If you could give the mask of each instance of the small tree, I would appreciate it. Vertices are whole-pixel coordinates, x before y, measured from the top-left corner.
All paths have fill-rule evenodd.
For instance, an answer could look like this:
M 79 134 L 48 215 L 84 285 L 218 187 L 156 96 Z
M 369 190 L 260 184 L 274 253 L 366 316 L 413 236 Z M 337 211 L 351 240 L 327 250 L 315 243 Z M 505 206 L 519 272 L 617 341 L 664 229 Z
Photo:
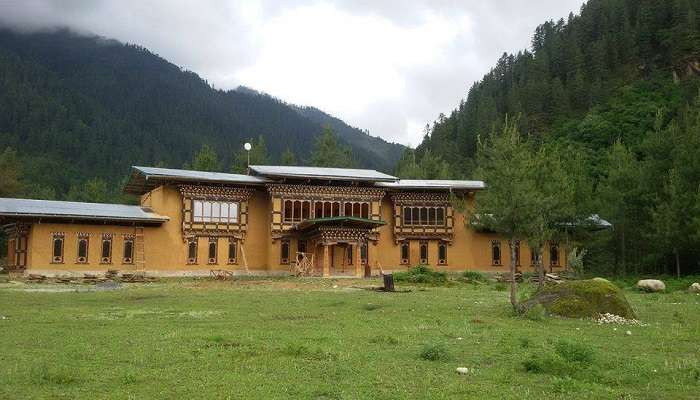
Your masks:
M 568 226 L 581 224 L 583 218 L 578 215 L 580 209 L 577 205 L 577 190 L 576 185 L 582 183 L 571 172 L 562 158 L 557 147 L 542 148 L 535 154 L 531 172 L 533 173 L 533 191 L 529 194 L 529 198 L 532 214 L 528 216 L 528 222 L 525 229 L 525 235 L 531 250 L 535 252 L 536 267 L 539 275 L 539 287 L 543 286 L 545 273 L 542 259 L 545 245 L 551 242 L 559 236 L 561 231 Z
M 532 172 L 535 160 L 530 142 L 519 133 L 516 120 L 512 121 L 506 119 L 501 131 L 493 131 L 489 137 L 478 143 L 477 156 L 478 168 L 476 174 L 488 184 L 487 190 L 477 192 L 474 206 L 469 217 L 471 223 L 502 234 L 509 240 L 510 254 L 510 276 L 511 280 L 510 301 L 513 307 L 517 309 L 517 284 L 515 280 L 516 266 L 516 249 L 517 241 L 524 239 L 533 213 L 533 207 L 530 200 L 535 187 Z
M 292 166 L 297 165 L 297 162 L 295 154 L 293 153 L 289 147 L 288 146 L 282 154 L 280 160 L 280 164 L 283 165 L 288 166 Z
M 269 163 L 269 157 L 264 137 L 261 134 L 256 141 L 252 139 L 249 140 L 252 147 L 250 152 L 246 151 L 241 144 L 241 146 L 234 156 L 233 164 L 231 168 L 232 172 L 243 174 L 247 172 L 248 166 L 248 157 L 250 157 L 250 165 L 265 165 Z
M 419 179 L 423 178 L 423 175 L 421 169 L 416 160 L 415 150 L 411 148 L 407 147 L 403 152 L 401 157 L 397 165 L 395 175 L 403 179 Z
M 344 145 L 339 142 L 337 137 L 330 126 L 326 125 L 321 135 L 316 138 L 314 149 L 311 156 L 311 165 L 319 167 L 328 167 L 349 168 L 354 166 L 352 155 L 352 151 L 350 146 Z
M 208 145 L 204 144 L 198 152 L 194 156 L 190 168 L 194 170 L 203 171 L 219 171 L 221 168 L 221 164 L 218 159 L 216 152 Z

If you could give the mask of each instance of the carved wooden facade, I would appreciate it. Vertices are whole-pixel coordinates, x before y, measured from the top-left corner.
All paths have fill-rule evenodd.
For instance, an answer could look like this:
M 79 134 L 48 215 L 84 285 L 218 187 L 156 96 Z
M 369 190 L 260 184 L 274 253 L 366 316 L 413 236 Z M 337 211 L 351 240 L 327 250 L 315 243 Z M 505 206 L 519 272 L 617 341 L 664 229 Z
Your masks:
M 200 185 L 179 185 L 178 188 L 180 192 L 182 201 L 182 229 L 184 239 L 196 237 L 232 237 L 244 241 L 248 225 L 249 198 L 255 193 L 253 189 L 246 188 Z M 222 213 L 215 217 L 213 215 L 203 216 L 197 215 L 197 208 L 202 202 L 220 207 L 222 203 L 231 209 L 227 208 L 226 218 L 222 217 Z M 233 211 L 235 206 L 235 216 Z
M 28 241 L 30 226 L 29 224 L 19 223 L 6 225 L 4 230 L 8 239 L 8 258 L 7 256 L 8 267 L 12 270 L 24 270 L 27 266 Z
M 422 192 L 392 192 L 391 196 L 393 207 L 393 225 L 394 239 L 397 243 L 407 239 L 438 239 L 451 244 L 454 232 L 454 212 L 448 193 Z
M 266 186 L 271 197 L 271 230 L 273 240 L 286 236 L 291 229 L 304 220 L 321 218 L 325 217 L 352 216 L 375 220 L 381 220 L 381 201 L 385 193 L 383 189 L 359 186 L 322 186 L 291 184 L 271 184 Z M 372 231 L 369 235 L 369 240 L 376 240 L 376 231 Z

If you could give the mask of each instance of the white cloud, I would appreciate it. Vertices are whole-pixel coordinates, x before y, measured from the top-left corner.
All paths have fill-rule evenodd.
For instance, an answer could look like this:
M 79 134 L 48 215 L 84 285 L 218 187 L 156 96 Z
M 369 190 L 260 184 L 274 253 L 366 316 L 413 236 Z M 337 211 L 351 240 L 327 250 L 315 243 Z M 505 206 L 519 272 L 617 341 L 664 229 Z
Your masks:
M 174 63 L 197 72 L 218 88 L 233 88 L 241 84 L 266 92 L 290 102 L 316 106 L 374 134 L 402 143 L 416 145 L 421 141 L 424 125 L 435 119 L 440 112 L 448 114 L 466 94 L 470 85 L 485 74 L 503 52 L 515 52 L 528 46 L 535 27 L 547 19 L 564 17 L 579 8 L 581 0 L 547 0 L 536 2 L 517 0 L 481 2 L 374 0 L 276 1 L 113 1 L 7 0 L 0 3 L 0 22 L 26 30 L 64 26 L 142 45 Z

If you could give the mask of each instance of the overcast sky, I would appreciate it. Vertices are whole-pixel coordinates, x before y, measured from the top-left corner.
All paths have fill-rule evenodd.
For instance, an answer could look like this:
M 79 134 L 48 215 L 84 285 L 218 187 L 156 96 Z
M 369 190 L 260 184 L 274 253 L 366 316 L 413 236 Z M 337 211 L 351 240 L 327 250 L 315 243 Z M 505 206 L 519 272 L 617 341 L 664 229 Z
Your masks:
M 503 52 L 514 52 L 529 47 L 534 27 L 548 19 L 558 19 L 578 10 L 584 0 L 473 0 L 469 1 L 349 0 L 308 1 L 304 0 L 275 1 L 133 0 L 0 0 L 0 23 L 26 30 L 42 29 L 63 26 L 141 45 L 182 67 L 194 71 L 218 88 L 227 89 L 244 85 L 297 104 L 314 106 L 385 139 L 414 146 L 420 142 L 425 124 L 434 121 L 440 112 L 447 114 L 464 98 L 469 87 L 492 67 Z

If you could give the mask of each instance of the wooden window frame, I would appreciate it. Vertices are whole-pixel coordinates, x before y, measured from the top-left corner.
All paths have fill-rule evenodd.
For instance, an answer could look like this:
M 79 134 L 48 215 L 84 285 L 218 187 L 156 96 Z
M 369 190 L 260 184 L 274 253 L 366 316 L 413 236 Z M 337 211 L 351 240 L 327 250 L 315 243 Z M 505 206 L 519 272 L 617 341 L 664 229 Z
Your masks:
M 208 239 L 207 248 L 207 264 L 212 265 L 218 264 L 218 237 L 211 237 Z M 214 257 L 212 257 L 212 244 L 214 247 Z
M 399 244 L 400 253 L 400 264 L 403 265 L 410 265 L 410 242 L 408 241 L 404 241 Z M 404 246 L 406 249 L 406 256 L 408 256 L 404 258 Z
M 503 265 L 502 260 L 502 250 L 501 241 L 499 240 L 492 240 L 491 243 L 491 260 L 492 266 L 501 266 Z M 495 250 L 498 249 L 498 260 L 495 256 Z
M 429 262 L 429 245 L 427 241 L 420 241 L 419 244 L 419 256 L 420 264 L 423 265 L 430 265 Z M 423 257 L 423 249 L 425 249 L 425 257 Z
M 438 265 L 448 265 L 448 254 L 447 243 L 442 241 L 438 243 Z M 444 251 L 444 257 L 441 256 L 441 251 Z
M 347 266 L 353 266 L 355 257 L 354 256 L 354 246 L 350 244 L 349 243 L 346 247 L 345 254 L 346 261 L 348 262 Z
M 401 208 L 403 225 L 407 227 L 445 227 L 446 225 L 447 206 L 402 206 Z
M 241 201 L 220 201 L 197 198 L 193 198 L 191 206 L 191 213 L 189 213 L 189 222 L 195 224 L 215 224 L 236 225 L 240 224 L 241 218 Z M 226 217 L 223 217 L 221 212 L 223 204 L 227 208 Z M 231 214 L 231 207 L 235 205 L 235 214 Z M 218 211 L 218 216 L 214 216 L 215 204 Z M 198 204 L 201 209 L 201 215 L 198 215 Z
M 65 234 L 61 233 L 52 233 L 52 255 L 51 260 L 52 258 L 51 264 L 63 264 L 65 255 Z M 56 245 L 56 241 L 60 241 L 60 255 L 58 256 L 55 255 Z
M 78 234 L 77 246 L 76 259 L 76 264 L 89 264 L 89 251 L 90 245 L 89 234 Z M 85 255 L 83 258 L 80 254 L 81 242 L 85 242 Z
M 238 240 L 234 238 L 229 238 L 228 243 L 228 253 L 227 262 L 229 265 L 238 263 Z M 233 247 L 233 258 L 232 255 L 232 251 L 231 250 Z
M 135 236 L 130 236 L 125 235 L 123 239 L 122 260 L 122 264 L 129 265 L 134 265 L 135 243 Z M 130 244 L 130 252 L 127 258 L 127 243 Z
M 112 264 L 113 246 L 113 236 L 110 234 L 103 234 L 101 239 L 100 256 L 100 264 Z M 104 246 L 107 241 L 109 244 L 109 249 L 108 254 L 105 258 L 104 253 Z
M 558 244 L 550 244 L 549 249 L 550 255 L 549 260 L 550 258 L 550 266 L 555 267 L 559 267 L 560 265 L 560 253 Z M 553 254 L 556 254 L 556 260 L 554 260 Z M 551 250 L 555 249 L 555 251 L 554 252 Z
M 199 238 L 195 237 L 193 238 L 189 238 L 187 241 L 186 254 L 187 264 L 190 265 L 197 265 L 198 263 L 198 239 Z M 190 250 L 192 245 L 194 245 L 194 257 L 191 257 L 191 253 Z
M 288 265 L 290 262 L 290 253 L 291 249 L 290 240 L 286 239 L 285 239 L 280 242 L 280 264 L 284 265 Z M 286 245 L 287 252 L 286 259 L 284 256 L 284 249 Z

